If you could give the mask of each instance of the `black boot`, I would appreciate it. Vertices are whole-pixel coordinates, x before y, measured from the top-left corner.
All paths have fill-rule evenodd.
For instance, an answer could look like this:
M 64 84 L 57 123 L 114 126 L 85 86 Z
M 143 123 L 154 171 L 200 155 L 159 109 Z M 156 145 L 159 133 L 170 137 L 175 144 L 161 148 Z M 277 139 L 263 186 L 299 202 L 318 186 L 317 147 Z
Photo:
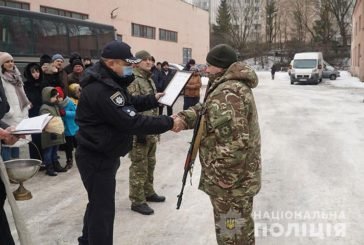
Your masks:
M 141 214 L 146 215 L 150 215 L 154 213 L 154 210 L 147 205 L 149 204 L 143 203 L 141 204 L 132 204 L 131 206 L 131 210 L 132 210 Z
M 57 173 L 55 172 L 52 164 L 47 164 L 46 167 L 46 174 L 49 176 L 57 176 Z
M 166 198 L 164 196 L 160 196 L 155 193 L 156 194 L 152 194 L 151 196 L 146 197 L 146 201 L 151 202 L 164 202 Z
M 67 172 L 67 169 L 61 166 L 59 161 L 58 160 L 53 163 L 54 169 L 56 172 Z
M 72 158 L 67 160 L 65 168 L 67 169 L 71 169 L 73 166 L 73 159 Z

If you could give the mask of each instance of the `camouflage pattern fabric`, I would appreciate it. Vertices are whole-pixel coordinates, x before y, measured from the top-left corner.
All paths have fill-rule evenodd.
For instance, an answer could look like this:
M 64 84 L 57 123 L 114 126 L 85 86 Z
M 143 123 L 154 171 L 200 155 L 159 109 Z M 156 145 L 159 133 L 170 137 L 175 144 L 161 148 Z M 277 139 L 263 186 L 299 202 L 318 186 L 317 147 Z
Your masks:
M 257 112 L 252 89 L 256 87 L 258 83 L 258 79 L 254 71 L 249 66 L 242 62 L 234 63 L 222 74 L 209 81 L 210 85 L 207 93 L 207 97 L 204 104 L 198 104 L 178 114 L 185 120 L 189 128 L 193 128 L 197 116 L 201 111 L 205 111 L 205 116 L 206 120 L 199 150 L 199 156 L 202 167 L 199 188 L 209 195 L 218 198 L 228 199 L 232 198 L 237 199 L 251 198 L 259 192 L 261 185 L 261 147 L 260 132 Z
M 154 138 L 147 138 L 146 144 L 137 143 L 135 139 L 134 139 L 132 151 L 129 152 L 129 156 L 132 162 L 129 168 L 129 198 L 133 204 L 141 204 L 146 202 L 145 197 L 155 194 L 154 187 L 153 189 L 154 172 L 156 161 L 155 152 L 156 154 L 156 142 Z
M 138 136 L 143 138 L 144 143 L 138 143 L 137 136 L 134 136 L 133 141 L 133 147 L 129 154 L 131 161 L 131 165 L 129 169 L 129 198 L 133 204 L 140 204 L 146 202 L 145 197 L 154 194 L 155 192 L 153 188 L 154 172 L 156 161 L 156 146 L 158 139 L 158 135 L 147 135 L 143 136 Z M 129 85 L 128 90 L 132 95 L 147 95 L 156 93 L 155 85 L 153 81 L 150 77 L 151 73 L 142 70 L 138 68 L 134 69 L 135 80 Z M 158 116 L 158 108 L 154 108 L 147 111 L 141 112 L 141 114 L 152 116 Z
M 213 206 L 214 214 L 215 225 L 216 235 L 217 241 L 219 245 L 255 245 L 254 228 L 254 223 L 251 215 L 253 206 L 253 197 L 237 198 L 225 198 L 210 196 L 210 199 Z

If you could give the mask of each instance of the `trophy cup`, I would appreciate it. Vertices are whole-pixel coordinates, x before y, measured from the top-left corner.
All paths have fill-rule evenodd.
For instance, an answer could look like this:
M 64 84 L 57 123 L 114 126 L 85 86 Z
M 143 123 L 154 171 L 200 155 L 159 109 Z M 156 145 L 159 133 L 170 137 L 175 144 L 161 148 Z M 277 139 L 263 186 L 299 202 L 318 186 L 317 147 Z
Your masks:
M 9 178 L 11 180 L 14 182 L 19 184 L 19 185 L 18 189 L 13 192 L 15 200 L 28 200 L 32 198 L 32 196 L 31 192 L 26 189 L 22 183 L 31 178 L 36 174 L 40 167 L 41 161 L 37 159 L 16 159 L 12 160 L 4 161 Z

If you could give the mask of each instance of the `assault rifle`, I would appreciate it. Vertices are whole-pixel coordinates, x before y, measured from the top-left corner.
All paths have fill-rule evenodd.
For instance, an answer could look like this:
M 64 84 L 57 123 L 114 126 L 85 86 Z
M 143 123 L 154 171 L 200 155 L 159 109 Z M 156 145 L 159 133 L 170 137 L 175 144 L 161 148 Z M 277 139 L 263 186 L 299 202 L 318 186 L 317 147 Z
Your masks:
M 198 151 L 199 148 L 204 125 L 205 118 L 204 113 L 205 110 L 201 110 L 198 116 L 194 126 L 193 135 L 187 155 L 185 162 L 184 168 L 184 172 L 182 182 L 182 186 L 180 194 L 176 197 L 178 197 L 177 204 L 177 209 L 179 209 L 181 205 L 184 188 L 185 187 L 188 173 L 190 173 L 190 177 L 192 177 L 192 171 L 193 167 Z
M 197 155 L 201 140 L 202 132 L 204 131 L 205 123 L 205 114 L 206 110 L 205 103 L 208 95 L 211 91 L 210 90 L 210 81 L 208 84 L 203 102 L 203 106 L 199 113 L 194 126 L 193 135 L 187 155 L 185 162 L 184 168 L 184 172 L 182 182 L 182 186 L 180 194 L 176 197 L 178 197 L 177 204 L 177 209 L 179 209 L 181 205 L 184 188 L 185 187 L 188 173 L 190 173 L 190 177 L 192 177 L 192 171 L 195 160 Z

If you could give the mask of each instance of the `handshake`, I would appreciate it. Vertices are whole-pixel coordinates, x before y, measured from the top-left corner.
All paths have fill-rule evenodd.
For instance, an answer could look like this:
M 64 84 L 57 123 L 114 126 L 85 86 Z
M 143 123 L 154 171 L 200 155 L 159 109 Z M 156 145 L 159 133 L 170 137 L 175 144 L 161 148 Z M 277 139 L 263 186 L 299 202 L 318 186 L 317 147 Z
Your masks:
M 187 129 L 187 124 L 184 120 L 184 119 L 177 115 L 173 115 L 170 117 L 172 117 L 174 121 L 173 128 L 170 130 L 176 133 L 180 132 L 182 130 Z

